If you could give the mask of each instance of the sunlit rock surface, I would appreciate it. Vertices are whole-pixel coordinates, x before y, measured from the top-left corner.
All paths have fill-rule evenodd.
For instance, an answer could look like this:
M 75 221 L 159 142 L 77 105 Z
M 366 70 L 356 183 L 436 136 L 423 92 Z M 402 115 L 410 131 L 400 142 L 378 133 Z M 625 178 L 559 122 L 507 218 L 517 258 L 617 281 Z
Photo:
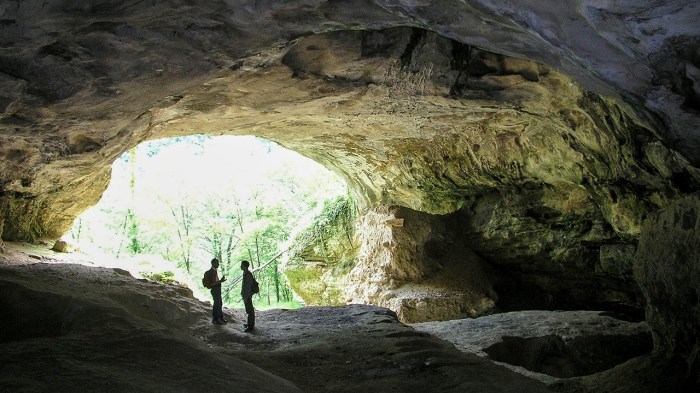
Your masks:
M 494 311 L 496 296 L 493 291 L 493 278 L 484 271 L 487 264 L 458 238 L 454 238 L 442 217 L 405 209 L 383 207 L 374 210 L 365 215 L 359 228 L 361 246 L 355 267 L 350 273 L 350 283 L 346 288 L 346 293 L 351 302 L 378 304 L 395 310 L 402 321 L 413 322 L 445 320 L 480 316 Z

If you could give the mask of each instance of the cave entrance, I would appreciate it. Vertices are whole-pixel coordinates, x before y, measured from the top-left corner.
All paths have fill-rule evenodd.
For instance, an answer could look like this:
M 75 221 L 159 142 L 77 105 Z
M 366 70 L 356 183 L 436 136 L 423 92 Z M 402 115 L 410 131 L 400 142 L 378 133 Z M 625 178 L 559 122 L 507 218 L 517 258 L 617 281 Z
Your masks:
M 256 308 L 278 307 L 293 308 L 303 305 L 283 273 L 287 262 L 302 258 L 303 250 L 313 249 L 316 240 L 313 235 L 319 220 L 324 220 L 329 208 L 341 202 L 352 205 L 347 185 L 341 178 L 314 161 L 270 141 L 250 136 L 218 136 L 193 135 L 185 137 L 161 139 L 145 142 L 125 153 L 113 163 L 111 181 L 100 202 L 77 218 L 65 238 L 99 264 L 118 267 L 130 271 L 134 276 L 166 283 L 183 284 L 189 287 L 198 298 L 209 301 L 211 297 L 201 283 L 201 276 L 210 266 L 211 259 L 216 256 L 221 262 L 219 271 L 230 279 L 222 288 L 225 304 L 231 307 L 240 307 L 240 260 L 249 260 L 261 287 L 260 296 L 255 296 Z

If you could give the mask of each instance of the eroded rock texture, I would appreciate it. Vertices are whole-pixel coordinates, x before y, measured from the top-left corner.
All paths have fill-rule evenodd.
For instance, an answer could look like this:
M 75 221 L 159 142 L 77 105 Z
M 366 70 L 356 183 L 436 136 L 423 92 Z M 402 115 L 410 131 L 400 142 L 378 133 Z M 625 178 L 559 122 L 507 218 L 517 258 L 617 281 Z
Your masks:
M 252 134 L 271 139 L 312 158 L 345 177 L 362 206 L 362 241 L 356 266 L 350 271 L 347 298 L 386 304 L 407 320 L 430 320 L 524 308 L 606 308 L 637 316 L 645 306 L 658 308 L 651 315 L 657 345 L 675 353 L 681 351 L 675 340 L 695 331 L 683 327 L 682 309 L 697 308 L 697 283 L 663 282 L 664 292 L 683 304 L 661 303 L 656 283 L 645 274 L 632 274 L 632 261 L 642 256 L 649 271 L 663 270 L 660 260 L 637 249 L 647 215 L 700 188 L 700 103 L 699 4 L 695 1 L 583 1 L 562 2 L 479 0 L 457 2 L 353 0 L 343 1 L 88 1 L 8 1 L 0 5 L 0 220 L 4 220 L 3 240 L 24 240 L 61 236 L 79 213 L 98 200 L 109 179 L 109 165 L 124 151 L 147 139 L 190 134 Z M 696 365 L 696 354 L 684 357 Z M 696 259 L 687 268 L 697 270 Z
M 635 275 L 647 299 L 647 319 L 654 329 L 655 349 L 659 356 L 674 357 L 678 356 L 685 361 L 689 377 L 696 385 L 700 385 L 700 315 L 698 300 L 700 285 L 700 253 L 698 245 L 700 238 L 700 197 L 695 194 L 679 200 L 650 217 L 645 224 L 645 231 L 641 238 L 634 269 Z
M 638 323 L 619 320 L 600 312 L 590 311 L 522 311 L 485 316 L 480 318 L 412 324 L 417 330 L 430 333 L 453 343 L 458 349 L 503 363 L 508 367 L 524 373 L 549 382 L 557 379 L 592 374 L 609 369 L 634 357 L 647 354 L 653 349 L 649 327 L 643 322 Z
M 238 2 L 170 2 L 166 5 L 116 2 L 83 3 L 26 1 L 8 3 L 2 7 L 3 130 L 2 179 L 6 239 L 60 235 L 75 215 L 95 200 L 106 183 L 108 165 L 119 153 L 145 139 L 199 132 L 257 134 L 283 143 L 342 172 L 368 202 L 388 201 L 431 212 L 450 212 L 460 205 L 463 196 L 505 184 L 512 186 L 534 180 L 569 195 L 584 185 L 586 197 L 601 205 L 616 231 L 635 234 L 640 219 L 633 212 L 646 206 L 625 194 L 638 185 L 662 187 L 643 172 L 676 179 L 675 187 L 697 188 L 697 181 L 685 161 L 697 162 L 692 104 L 696 101 L 693 42 L 697 32 L 697 5 L 690 1 L 638 4 L 631 1 L 607 6 L 590 2 L 552 6 L 534 2 L 433 4 L 429 2 Z M 349 29 L 353 31 L 311 36 L 292 46 L 292 40 L 309 34 Z M 614 102 L 577 87 L 576 83 L 619 99 Z M 411 25 L 412 29 L 376 31 L 398 25 Z M 558 204 L 586 199 L 576 194 Z
M 311 307 L 295 310 L 282 309 L 259 311 L 254 332 L 243 332 L 244 309 L 225 310 L 228 325 L 215 325 L 210 322 L 210 305 L 194 299 L 188 289 L 135 279 L 123 270 L 89 267 L 73 264 L 42 263 L 8 266 L 0 263 L 0 315 L 4 323 L 0 335 L 0 387 L 1 391 L 142 392 L 164 391 L 343 392 L 424 392 L 428 391 L 453 392 L 475 391 L 510 393 L 524 390 L 534 393 L 549 391 L 546 386 L 471 354 L 463 353 L 447 342 L 398 322 L 394 313 L 387 309 L 369 305 L 350 305 L 342 307 Z

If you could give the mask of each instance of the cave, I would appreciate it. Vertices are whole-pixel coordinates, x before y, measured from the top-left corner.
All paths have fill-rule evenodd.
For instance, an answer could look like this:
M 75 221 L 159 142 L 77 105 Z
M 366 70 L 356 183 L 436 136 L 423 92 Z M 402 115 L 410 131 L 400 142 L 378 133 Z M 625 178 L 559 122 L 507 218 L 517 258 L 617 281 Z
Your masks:
M 693 1 L 540 3 L 527 1 L 196 1 L 28 1 L 9 1 L 0 7 L 0 247 L 2 300 L 0 314 L 9 323 L 0 336 L 3 349 L 2 389 L 51 390 L 38 382 L 50 374 L 53 388 L 75 390 L 69 382 L 81 365 L 93 365 L 79 380 L 85 390 L 197 390 L 199 380 L 153 364 L 176 356 L 191 360 L 194 375 L 230 374 L 255 391 L 309 391 L 427 391 L 517 391 L 696 391 L 700 382 L 699 336 L 700 122 L 700 6 Z M 14 243 L 40 244 L 61 238 L 79 214 L 98 201 L 110 179 L 110 164 L 126 151 L 146 140 L 189 135 L 257 135 L 314 160 L 344 178 L 359 204 L 356 226 L 358 245 L 352 267 L 341 277 L 318 276 L 327 290 L 298 314 L 279 309 L 261 319 L 278 325 L 297 352 L 273 340 L 260 347 L 279 349 L 272 355 L 244 346 L 259 340 L 213 332 L 187 291 L 157 288 L 114 271 L 45 263 L 19 263 L 10 249 Z M 648 324 L 654 346 L 636 351 L 618 350 L 616 361 L 581 372 L 563 373 L 555 383 L 541 383 L 512 373 L 408 325 L 485 317 L 529 310 L 605 312 L 623 321 Z M 564 348 L 558 336 L 541 335 L 538 342 L 515 337 L 489 350 L 504 362 L 526 363 L 529 346 Z M 113 359 L 79 350 L 80 339 L 101 341 L 115 355 Z M 306 318 L 323 327 L 322 342 L 295 331 Z M 142 368 L 118 361 L 132 346 Z M 143 349 L 168 340 L 179 344 L 162 352 Z M 83 281 L 105 286 L 94 294 L 85 294 Z M 43 360 L 54 372 L 30 370 L 32 364 Z M 104 331 L 86 325 L 93 317 L 110 328 Z M 234 389 L 208 377 L 213 390 Z M 152 382 L 146 375 L 150 366 L 161 378 Z M 351 347 L 369 336 L 376 344 Z M 198 350 L 206 359 L 199 363 L 191 357 Z M 307 384 L 298 375 L 320 376 Z M 140 376 L 130 383 L 121 374 Z

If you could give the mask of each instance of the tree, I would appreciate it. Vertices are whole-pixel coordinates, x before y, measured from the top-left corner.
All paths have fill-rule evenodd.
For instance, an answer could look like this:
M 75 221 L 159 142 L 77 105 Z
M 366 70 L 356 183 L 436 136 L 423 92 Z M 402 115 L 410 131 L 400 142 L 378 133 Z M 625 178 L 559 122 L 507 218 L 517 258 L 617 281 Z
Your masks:
M 219 258 L 222 271 L 237 270 L 241 259 L 248 259 L 261 285 L 260 297 L 268 303 L 290 300 L 294 297 L 278 260 L 280 249 L 304 215 L 322 201 L 345 191 L 345 186 L 326 170 L 310 160 L 288 151 L 272 142 L 240 137 L 226 137 L 216 138 L 195 136 L 147 142 L 130 151 L 114 163 L 112 182 L 99 205 L 99 220 L 104 230 L 96 231 L 97 222 L 79 219 L 75 232 L 82 238 L 91 237 L 102 246 L 117 253 L 126 251 L 130 253 L 151 252 L 172 261 L 189 273 L 194 283 L 198 286 L 201 270 L 214 257 Z M 220 155 L 213 160 L 203 153 L 213 147 L 217 148 Z M 237 291 L 227 288 L 233 295 L 226 302 L 238 301 Z M 121 187 L 122 191 L 114 191 L 113 185 Z M 103 231 L 103 238 L 92 235 Z M 208 162 L 211 166 L 201 166 Z
M 243 223 L 239 214 L 241 211 L 238 198 L 228 198 L 225 196 L 213 195 L 207 197 L 204 202 L 201 216 L 207 220 L 202 226 L 201 232 L 199 236 L 199 241 L 201 249 L 219 260 L 222 267 L 222 271 L 228 271 L 232 266 L 233 262 L 232 258 L 233 254 L 241 239 L 236 235 L 236 231 L 243 232 Z
M 194 209 L 190 206 L 189 199 L 185 196 L 180 204 L 175 206 L 170 203 L 166 202 L 169 208 L 172 217 L 175 223 L 175 228 L 179 251 L 179 259 L 181 262 L 181 266 L 184 266 L 187 272 L 191 274 L 192 250 L 195 237 L 192 235 L 195 216 L 192 211 Z

